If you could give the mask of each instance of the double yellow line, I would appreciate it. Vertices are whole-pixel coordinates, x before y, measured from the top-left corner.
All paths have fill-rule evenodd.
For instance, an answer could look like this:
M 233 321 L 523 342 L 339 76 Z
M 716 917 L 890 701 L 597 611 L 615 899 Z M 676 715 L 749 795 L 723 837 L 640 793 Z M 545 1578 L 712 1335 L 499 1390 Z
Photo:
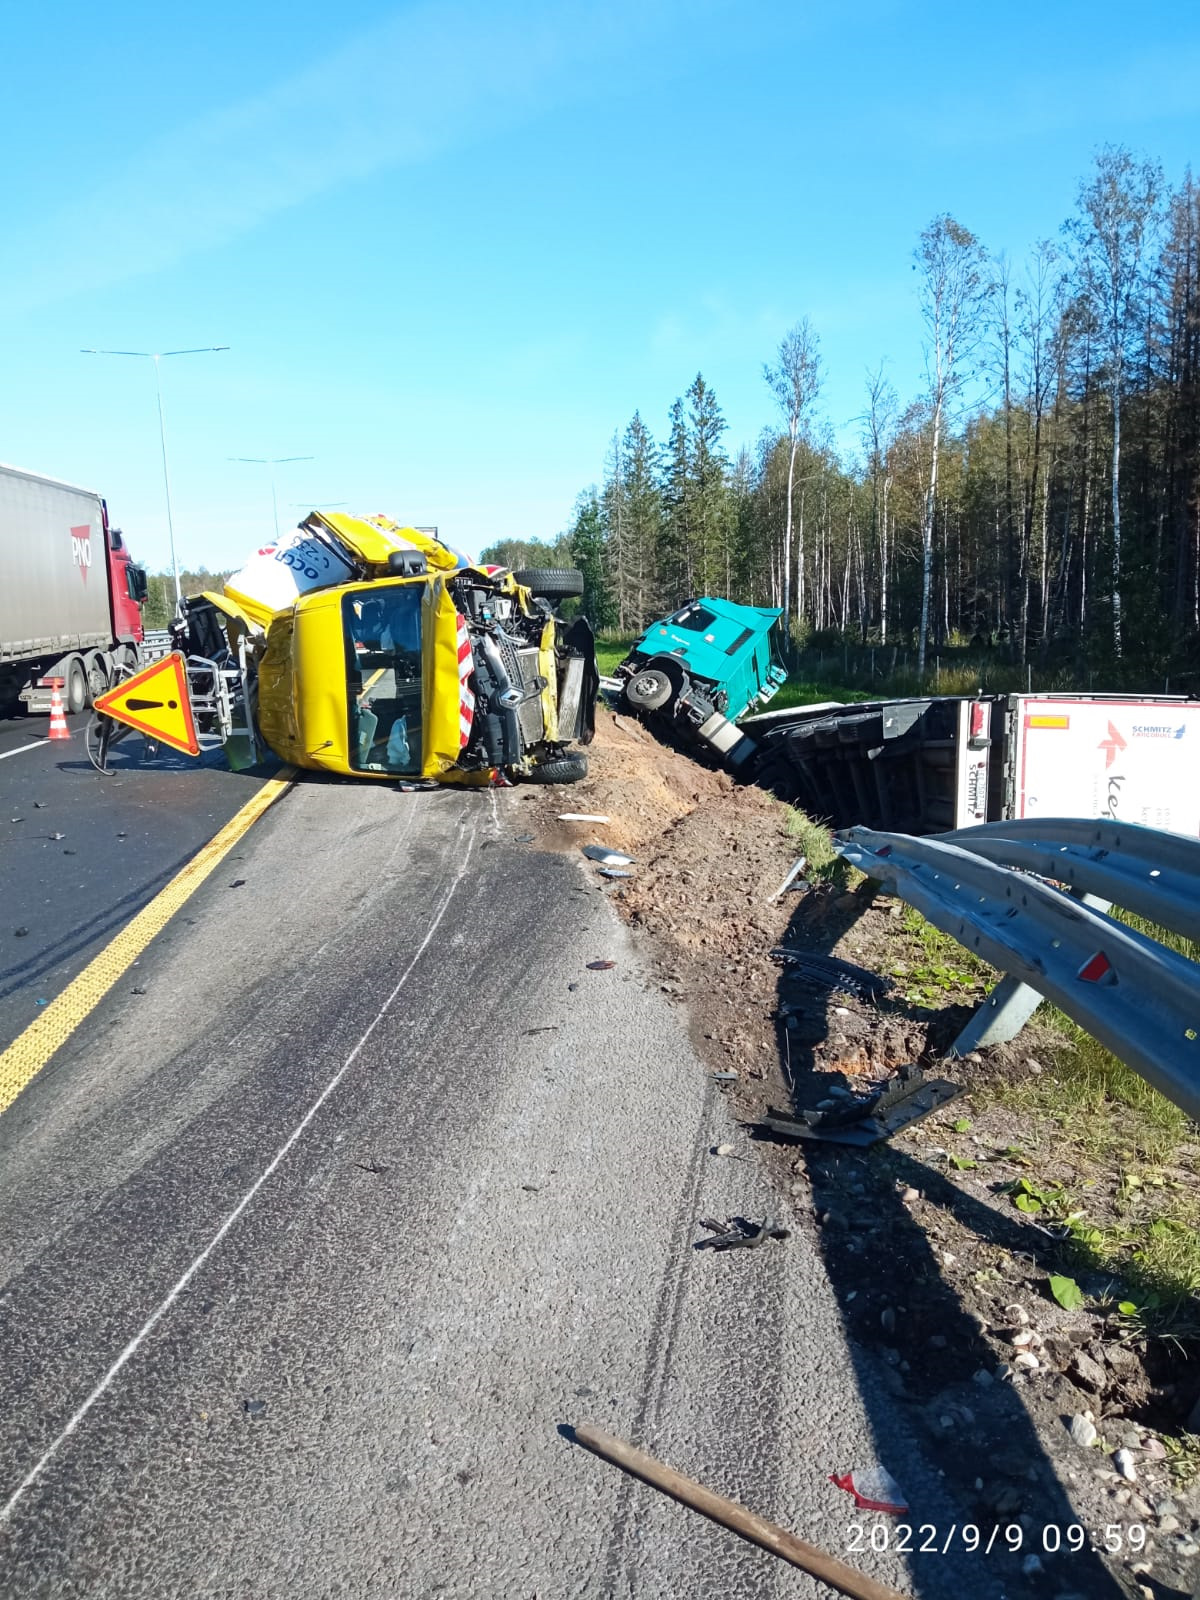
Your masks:
M 278 777 L 267 781 L 216 835 L 175 876 L 143 910 L 139 912 L 17 1039 L 0 1056 L 0 1115 L 16 1099 L 187 900 L 204 883 L 233 846 L 291 785 L 295 769 L 283 768 Z

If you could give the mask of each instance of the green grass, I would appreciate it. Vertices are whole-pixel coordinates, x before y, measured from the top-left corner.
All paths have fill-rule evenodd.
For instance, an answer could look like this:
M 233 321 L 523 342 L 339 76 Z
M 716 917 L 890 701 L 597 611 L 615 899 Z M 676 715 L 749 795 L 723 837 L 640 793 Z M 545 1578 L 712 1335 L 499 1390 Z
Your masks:
M 597 637 L 595 646 L 597 663 L 601 675 L 610 677 L 616 667 L 624 658 L 634 643 L 634 636 L 625 637 L 610 635 L 602 635 Z

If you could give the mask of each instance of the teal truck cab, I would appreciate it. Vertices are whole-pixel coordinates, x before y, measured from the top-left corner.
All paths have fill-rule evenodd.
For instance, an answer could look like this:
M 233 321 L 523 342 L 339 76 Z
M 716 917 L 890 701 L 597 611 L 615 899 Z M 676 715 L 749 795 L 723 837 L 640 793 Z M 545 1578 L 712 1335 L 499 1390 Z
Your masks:
M 735 771 L 754 752 L 755 744 L 734 726 L 736 719 L 768 702 L 787 678 L 774 644 L 781 612 L 775 608 L 751 607 L 716 598 L 699 597 L 647 629 L 615 671 L 623 703 L 635 711 L 667 720 L 683 737 L 710 745 Z

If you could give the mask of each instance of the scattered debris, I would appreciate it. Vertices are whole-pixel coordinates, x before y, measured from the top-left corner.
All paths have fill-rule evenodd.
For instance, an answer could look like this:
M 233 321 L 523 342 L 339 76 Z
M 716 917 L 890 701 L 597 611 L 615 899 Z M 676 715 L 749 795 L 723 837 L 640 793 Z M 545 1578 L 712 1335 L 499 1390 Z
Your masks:
M 769 1238 L 782 1242 L 790 1236 L 790 1230 L 780 1225 L 771 1217 L 766 1215 L 761 1222 L 755 1222 L 739 1216 L 721 1221 L 711 1218 L 698 1218 L 698 1225 L 708 1230 L 711 1236 L 696 1242 L 695 1248 L 723 1250 L 739 1248 L 756 1248 Z
M 587 963 L 587 969 L 594 971 L 603 971 L 613 969 L 616 965 L 616 961 L 607 959 L 598 959 Z
M 35 809 L 41 809 L 45 808 L 45 803 L 40 801 L 36 801 L 32 802 Z
M 558 815 L 558 820 L 563 821 L 599 824 L 608 824 L 612 820 L 608 816 L 597 814 L 575 813 L 563 813 Z
M 540 1025 L 523 1030 L 523 1036 L 529 1036 L 554 1031 L 558 1031 L 559 1025 Z
M 807 865 L 807 860 L 806 856 L 801 856 L 796 862 L 780 886 L 770 898 L 767 903 L 771 903 L 780 899 L 784 893 L 793 888 L 801 891 L 809 889 L 812 885 L 806 880 L 796 881 Z
M 23 937 L 28 935 L 29 930 L 26 926 L 21 926 L 14 930 L 14 937 Z
M 634 876 L 630 871 L 619 868 L 601 867 L 598 870 L 599 875 L 608 879 L 629 879 Z
M 233 880 L 229 885 L 230 888 L 235 888 L 243 886 L 247 880 L 238 878 L 240 879 Z
M 788 946 L 782 946 L 771 951 L 772 958 L 792 967 L 806 980 L 834 991 L 840 990 L 871 1000 L 879 998 L 892 987 L 890 978 L 869 971 L 855 964 L 830 955 L 804 951 Z
M 246 1415 L 250 1417 L 257 1417 L 263 1415 L 266 1409 L 266 1403 L 260 1399 L 245 1399 L 243 1402 L 243 1410 Z
M 889 1472 L 881 1466 L 857 1468 L 843 1474 L 831 1474 L 829 1481 L 839 1488 L 852 1495 L 858 1508 L 896 1515 L 906 1514 L 909 1508 L 907 1500 L 899 1485 Z
M 1116 1451 L 1113 1457 L 1114 1467 L 1126 1481 L 1131 1483 L 1137 1481 L 1137 1472 L 1132 1452 L 1127 1448 L 1121 1448 Z
M 50 841 L 58 842 L 65 837 L 65 833 L 58 831 L 56 831 L 46 836 Z
M 133 995 L 145 995 L 148 991 L 143 987 L 134 987 L 129 991 Z
M 584 856 L 602 866 L 615 867 L 630 866 L 633 862 L 633 858 L 621 852 L 597 845 L 587 845 L 582 847 L 582 852 Z
M 715 1071 L 712 1075 L 713 1079 L 719 1083 L 732 1083 L 738 1081 L 739 1074 L 733 1070 Z
M 354 1164 L 358 1169 L 372 1175 L 381 1175 L 386 1173 L 390 1170 L 390 1166 L 378 1163 L 372 1160 L 365 1161 L 356 1161 Z
M 536 836 L 531 833 L 523 833 L 514 837 L 514 842 L 522 844 L 528 844 L 534 842 Z
M 867 1098 L 855 1097 L 797 1114 L 771 1106 L 762 1121 L 766 1127 L 787 1137 L 865 1146 L 884 1140 L 919 1121 L 964 1092 L 962 1087 L 944 1079 L 926 1077 L 919 1067 L 911 1065 L 901 1069 L 900 1075 L 892 1084 Z
M 12 824 L 18 824 L 24 820 L 22 817 L 17 816 L 9 818 Z
M 63 852 L 64 855 L 72 856 L 76 854 L 77 850 L 73 848 L 65 848 Z

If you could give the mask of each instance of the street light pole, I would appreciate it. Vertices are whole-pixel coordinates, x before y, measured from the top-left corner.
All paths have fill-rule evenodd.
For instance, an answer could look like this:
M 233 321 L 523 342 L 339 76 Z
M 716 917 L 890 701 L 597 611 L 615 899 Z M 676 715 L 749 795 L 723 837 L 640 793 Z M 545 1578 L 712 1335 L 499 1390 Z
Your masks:
M 309 455 L 278 458 L 227 458 L 228 460 L 251 464 L 263 464 L 268 466 L 272 498 L 273 516 L 276 542 L 279 538 L 279 527 L 276 485 L 274 469 L 275 465 L 301 461 L 310 461 L 317 458 Z
M 218 346 L 160 352 L 84 349 L 81 353 L 151 359 L 154 364 L 167 518 L 172 568 L 175 587 L 177 609 L 181 601 L 181 582 L 175 543 L 173 514 L 160 368 L 161 360 L 168 357 L 201 353 L 215 353 L 229 350 L 228 346 Z

